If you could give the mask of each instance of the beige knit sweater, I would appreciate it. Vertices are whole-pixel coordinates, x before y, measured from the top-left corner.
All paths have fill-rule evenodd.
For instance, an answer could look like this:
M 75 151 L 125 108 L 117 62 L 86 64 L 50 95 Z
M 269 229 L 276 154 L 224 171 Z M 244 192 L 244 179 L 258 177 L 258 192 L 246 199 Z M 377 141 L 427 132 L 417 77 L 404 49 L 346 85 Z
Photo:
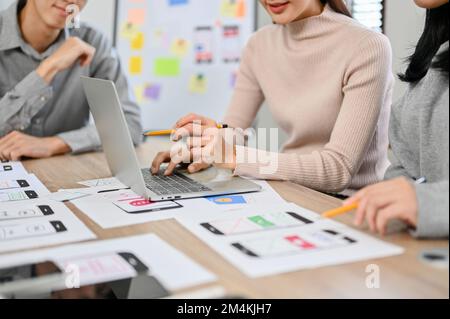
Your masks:
M 389 163 L 387 158 L 388 140 L 388 126 L 394 79 L 391 66 L 392 62 L 391 48 L 387 38 L 364 27 L 354 20 L 335 12 L 327 6 L 321 15 L 309 18 L 286 25 L 271 25 L 257 32 L 250 40 L 244 52 L 234 95 L 224 121 L 232 127 L 247 128 L 251 126 L 262 104 L 266 100 L 274 119 L 290 137 L 280 153 L 269 153 L 260 150 L 257 162 L 249 160 L 249 153 L 257 150 L 247 147 L 238 147 L 238 159 L 246 159 L 237 164 L 236 175 L 272 180 L 289 180 L 320 191 L 348 193 L 369 184 L 382 180 Z M 268 155 L 277 162 L 269 168 L 264 159 Z

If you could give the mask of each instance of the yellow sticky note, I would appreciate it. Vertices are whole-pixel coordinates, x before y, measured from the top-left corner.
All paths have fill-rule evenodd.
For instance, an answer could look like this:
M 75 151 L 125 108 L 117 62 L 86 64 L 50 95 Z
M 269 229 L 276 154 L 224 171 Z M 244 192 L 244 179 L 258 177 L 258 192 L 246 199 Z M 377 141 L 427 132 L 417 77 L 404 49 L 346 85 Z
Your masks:
M 205 94 L 207 91 L 207 80 L 204 75 L 198 74 L 200 75 L 194 75 L 190 78 L 189 85 L 189 92 L 196 94 Z
M 143 32 L 138 32 L 133 38 L 131 42 L 131 46 L 132 50 L 142 50 L 144 46 L 145 38 L 145 36 Z
M 142 104 L 144 101 L 144 86 L 140 85 L 135 87 L 134 90 L 135 97 L 138 104 Z
M 143 65 L 143 61 L 142 57 L 138 56 L 133 56 L 135 57 L 131 57 L 129 63 L 129 73 L 132 75 L 139 75 L 142 73 Z
M 237 11 L 237 4 L 236 0 L 222 0 L 221 7 L 220 6 L 221 15 L 224 17 L 228 17 L 232 18 L 236 17 Z
M 131 23 L 124 23 L 121 27 L 120 32 L 120 36 L 130 40 L 136 37 L 136 36 L 139 32 L 138 27 L 135 25 Z
M 189 50 L 190 46 L 189 42 L 187 40 L 181 39 L 175 39 L 172 44 L 171 47 L 171 53 L 176 56 L 178 57 L 182 57 L 186 56 Z

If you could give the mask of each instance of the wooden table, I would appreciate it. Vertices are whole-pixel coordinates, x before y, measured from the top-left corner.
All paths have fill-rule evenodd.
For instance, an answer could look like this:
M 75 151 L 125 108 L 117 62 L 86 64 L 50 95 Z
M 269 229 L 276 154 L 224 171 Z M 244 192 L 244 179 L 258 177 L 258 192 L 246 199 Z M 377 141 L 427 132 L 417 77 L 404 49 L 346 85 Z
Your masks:
M 421 262 L 418 257 L 423 250 L 434 248 L 448 248 L 448 240 L 428 241 L 419 241 L 412 238 L 406 233 L 399 233 L 387 236 L 384 240 L 405 247 L 404 255 L 311 270 L 305 270 L 257 279 L 247 278 L 218 254 L 184 228 L 174 220 L 154 222 L 128 227 L 104 230 L 73 206 L 69 204 L 74 213 L 101 239 L 105 239 L 149 233 L 154 233 L 217 275 L 219 279 L 217 284 L 221 285 L 231 294 L 236 294 L 254 298 L 449 298 L 449 271 L 437 269 Z M 24 163 L 29 172 L 35 174 L 52 192 L 62 188 L 79 188 L 78 181 L 111 176 L 104 157 L 100 152 L 76 156 L 65 156 L 42 160 L 32 160 Z M 321 212 L 339 206 L 341 201 L 295 184 L 280 182 L 271 182 L 271 184 L 286 200 L 317 212 Z M 143 164 L 149 164 L 156 152 L 165 148 L 166 142 L 158 140 L 151 145 L 145 144 L 136 150 Z M 366 268 L 370 263 L 380 266 L 381 286 L 378 290 L 366 288 Z M 352 217 L 348 215 L 338 219 L 342 222 L 350 224 Z M 206 285 L 198 288 L 205 288 L 212 285 Z

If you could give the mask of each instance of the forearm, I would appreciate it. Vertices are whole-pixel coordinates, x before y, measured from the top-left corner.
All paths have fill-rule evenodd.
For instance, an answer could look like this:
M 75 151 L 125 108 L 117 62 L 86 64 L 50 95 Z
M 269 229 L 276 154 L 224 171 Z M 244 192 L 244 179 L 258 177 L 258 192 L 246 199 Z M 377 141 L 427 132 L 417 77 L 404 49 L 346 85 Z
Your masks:
M 86 126 L 77 130 L 70 131 L 58 134 L 58 137 L 64 141 L 70 149 L 72 153 L 77 154 L 85 152 L 94 151 L 101 149 L 101 144 L 99 136 L 96 128 L 94 124 L 90 124 Z
M 3 136 L 14 130 L 24 131 L 30 124 L 32 119 L 46 104 L 48 100 L 52 98 L 53 92 L 51 87 L 38 75 L 36 71 L 34 71 L 29 74 L 10 91 L 5 94 L 0 100 L 0 136 Z
M 235 173 L 237 175 L 251 177 L 259 179 L 291 181 L 316 190 L 330 192 L 340 192 L 346 189 L 351 181 L 354 168 L 352 168 L 351 160 L 346 159 L 335 152 L 326 149 L 308 154 L 304 155 L 293 153 L 284 153 L 268 152 L 246 147 L 241 147 L 237 146 L 237 163 Z
M 54 63 L 49 59 L 45 60 L 44 60 L 36 70 L 36 72 L 47 84 L 51 83 L 58 72 L 58 69 Z

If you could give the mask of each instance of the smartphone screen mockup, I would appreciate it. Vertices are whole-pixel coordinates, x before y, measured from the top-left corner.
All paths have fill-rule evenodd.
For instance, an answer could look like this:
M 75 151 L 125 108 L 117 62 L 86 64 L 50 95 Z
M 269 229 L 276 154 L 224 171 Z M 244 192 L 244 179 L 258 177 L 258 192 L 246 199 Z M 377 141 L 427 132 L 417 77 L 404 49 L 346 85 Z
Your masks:
M 298 214 L 293 212 L 278 212 L 276 213 L 258 215 L 254 215 L 246 217 L 232 218 L 224 219 L 200 224 L 205 228 L 214 234 L 219 235 L 231 235 L 256 232 L 275 229 L 299 226 L 313 223 L 313 221 Z
M 22 191 L 23 190 L 4 191 L 0 190 L 0 202 L 9 202 L 25 200 L 38 198 L 38 194 L 34 191 L 32 190 Z
M 0 241 L 5 241 L 33 237 L 48 235 L 59 233 L 67 231 L 67 229 L 64 224 L 60 221 L 43 221 L 39 222 L 21 224 L 0 225 Z
M 195 30 L 195 59 L 197 64 L 209 64 L 213 63 L 214 58 L 213 39 L 213 29 L 210 27 L 197 27 Z
M 0 165 L 0 172 L 9 172 L 13 170 L 12 166 L 10 165 Z
M 232 243 L 232 246 L 239 250 L 243 253 L 251 257 L 262 257 L 260 258 L 300 254 L 340 247 L 356 243 L 357 241 L 345 235 L 333 230 L 315 230 L 308 232 L 295 232 L 291 234 L 285 235 L 270 236 L 258 238 L 240 242 Z
M 141 260 L 131 253 L 107 253 L 107 254 L 83 256 L 71 258 L 60 263 L 61 268 L 66 269 L 73 269 L 74 265 L 78 269 L 81 280 L 86 283 L 95 283 L 109 281 L 113 281 L 135 277 L 140 274 L 147 273 L 148 268 Z
M 50 206 L 46 205 L 39 205 L 37 206 L 33 206 L 17 208 L 13 208 L 8 210 L 0 209 L 0 221 L 31 218 L 47 216 L 54 215 L 54 212 Z
M 12 189 L 19 188 L 29 187 L 30 186 L 28 182 L 25 180 L 0 180 L 0 190 Z

